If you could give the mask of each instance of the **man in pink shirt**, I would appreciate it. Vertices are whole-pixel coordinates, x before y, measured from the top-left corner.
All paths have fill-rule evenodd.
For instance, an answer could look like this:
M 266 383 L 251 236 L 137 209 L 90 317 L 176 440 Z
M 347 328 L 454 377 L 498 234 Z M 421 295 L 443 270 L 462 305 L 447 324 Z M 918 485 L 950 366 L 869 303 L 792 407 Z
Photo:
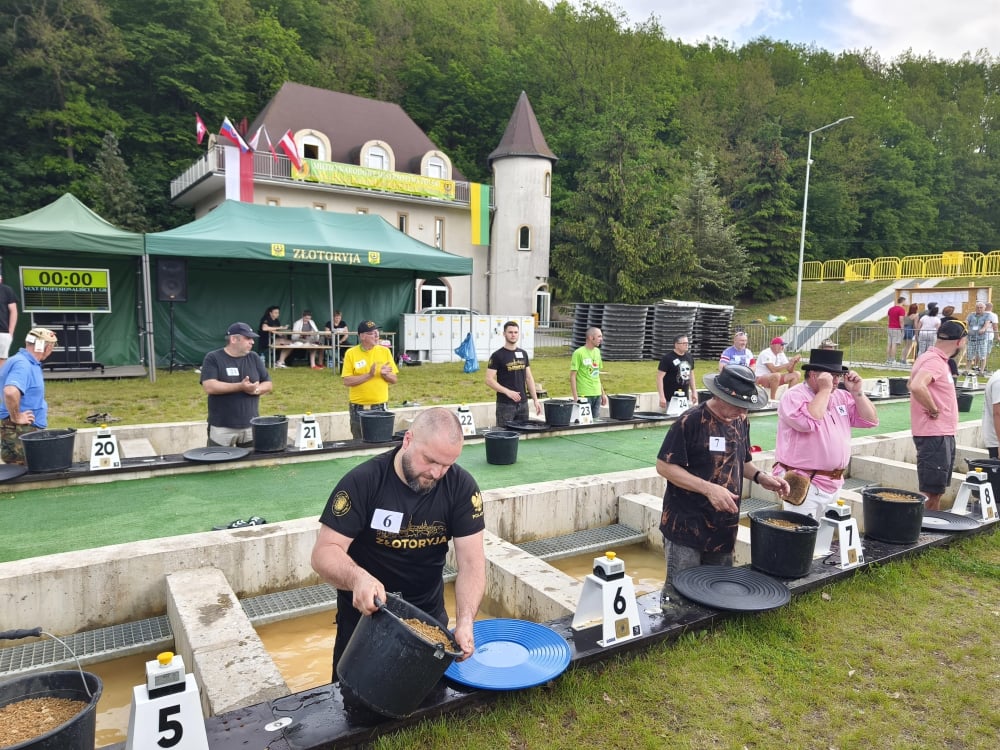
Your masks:
M 912 368 L 909 383 L 910 394 L 911 431 L 917 452 L 918 490 L 927 496 L 926 510 L 940 510 L 940 499 L 950 484 L 955 461 L 955 439 L 958 423 L 958 406 L 954 380 L 947 360 L 957 352 L 968 332 L 964 322 L 951 320 L 941 324 L 937 331 L 936 342 L 917 358 Z
M 801 504 L 783 503 L 783 509 L 821 518 L 828 504 L 836 501 L 838 493 L 844 482 L 843 475 L 850 461 L 851 428 L 856 427 L 875 427 L 879 423 L 876 409 L 863 390 L 863 381 L 859 375 L 842 365 L 843 352 L 835 350 L 812 349 L 808 363 L 802 366 L 805 376 L 804 382 L 789 389 L 779 403 L 775 474 L 784 476 L 791 486 L 794 501 L 796 485 L 802 486 L 807 478 L 809 485 Z M 838 388 L 840 382 L 844 382 L 846 390 Z

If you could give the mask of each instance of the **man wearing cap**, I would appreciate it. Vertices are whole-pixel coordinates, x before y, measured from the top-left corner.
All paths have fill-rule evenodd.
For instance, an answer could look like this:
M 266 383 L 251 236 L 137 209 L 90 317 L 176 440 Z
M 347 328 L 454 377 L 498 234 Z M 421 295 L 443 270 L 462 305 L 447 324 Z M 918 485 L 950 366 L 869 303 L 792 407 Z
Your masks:
M 671 426 L 658 453 L 656 467 L 658 474 L 667 480 L 660 522 L 666 561 L 664 604 L 672 594 L 672 578 L 683 569 L 702 565 L 732 565 L 736 539 L 743 480 L 750 480 L 783 496 L 789 491 L 785 480 L 759 470 L 751 461 L 748 412 L 764 409 L 768 402 L 766 391 L 756 385 L 752 370 L 742 365 L 730 365 L 717 374 L 706 375 L 703 380 L 712 398 L 689 409 Z
M 797 384 L 801 378 L 800 374 L 794 369 L 800 360 L 800 355 L 796 355 L 790 358 L 785 354 L 784 349 L 785 342 L 780 337 L 776 337 L 771 340 L 769 348 L 762 351 L 756 360 L 755 371 L 757 384 L 768 388 L 771 402 L 776 400 L 777 390 L 783 383 L 791 387 Z
M 914 363 L 909 377 L 911 430 L 917 453 L 917 474 L 919 491 L 927 496 L 926 510 L 939 510 L 941 497 L 950 484 L 955 461 L 955 436 L 958 424 L 958 406 L 954 379 L 948 364 L 949 357 L 956 353 L 967 335 L 966 325 L 959 321 L 953 320 L 942 323 L 937 331 L 935 344 L 922 353 Z
M 261 358 L 252 352 L 258 335 L 247 323 L 237 322 L 228 327 L 226 344 L 223 348 L 211 351 L 205 356 L 201 369 L 201 383 L 208 396 L 208 446 L 253 446 L 253 434 L 251 420 L 259 415 L 259 396 L 272 392 L 273 384 Z
M 774 473 L 783 476 L 790 485 L 790 495 L 784 500 L 783 508 L 819 519 L 824 515 L 826 506 L 836 501 L 850 457 L 851 430 L 855 427 L 866 428 L 878 426 L 879 421 L 875 407 L 863 390 L 863 379 L 856 373 L 843 366 L 841 350 L 812 349 L 807 365 L 802 365 L 806 380 L 785 393 L 778 407 L 778 423 Z M 838 388 L 838 383 L 844 383 L 845 388 Z
M 17 299 L 15 294 L 11 287 L 2 283 L 2 272 L 0 272 L 0 366 L 7 360 L 18 318 Z
M 398 370 L 390 350 L 379 344 L 379 329 L 375 322 L 368 320 L 363 320 L 358 327 L 359 344 L 349 349 L 344 356 L 341 376 L 343 384 L 349 388 L 349 409 L 351 434 L 354 439 L 361 439 L 360 411 L 368 410 L 386 410 L 386 403 L 388 399 L 388 386 L 398 381 Z
M 21 435 L 47 427 L 47 405 L 41 363 L 50 355 L 57 343 L 57 338 L 54 332 L 46 328 L 37 327 L 30 330 L 25 339 L 25 346 L 5 362 L 0 370 L 3 398 L 0 404 L 0 455 L 5 463 L 25 465 L 25 459 Z

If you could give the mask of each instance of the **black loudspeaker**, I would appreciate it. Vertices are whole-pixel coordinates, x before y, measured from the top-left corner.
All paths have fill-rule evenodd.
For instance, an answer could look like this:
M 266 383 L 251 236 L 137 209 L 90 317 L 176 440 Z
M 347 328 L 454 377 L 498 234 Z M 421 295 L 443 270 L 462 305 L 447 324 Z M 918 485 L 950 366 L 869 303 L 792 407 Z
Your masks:
M 156 267 L 157 275 L 157 301 L 176 302 L 187 302 L 187 272 L 185 259 L 167 258 L 158 258 Z

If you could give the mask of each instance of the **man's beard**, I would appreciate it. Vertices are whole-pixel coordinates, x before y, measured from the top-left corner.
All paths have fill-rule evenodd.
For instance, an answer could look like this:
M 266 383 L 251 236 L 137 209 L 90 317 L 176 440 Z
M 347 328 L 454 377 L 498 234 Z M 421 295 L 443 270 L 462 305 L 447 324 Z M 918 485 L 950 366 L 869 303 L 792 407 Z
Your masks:
M 412 467 L 412 462 L 408 454 L 403 453 L 401 457 L 401 466 L 404 478 L 409 488 L 419 494 L 426 494 L 433 490 L 438 482 L 436 479 L 424 479 L 425 482 L 429 482 L 429 484 L 421 484 L 421 475 L 414 471 Z

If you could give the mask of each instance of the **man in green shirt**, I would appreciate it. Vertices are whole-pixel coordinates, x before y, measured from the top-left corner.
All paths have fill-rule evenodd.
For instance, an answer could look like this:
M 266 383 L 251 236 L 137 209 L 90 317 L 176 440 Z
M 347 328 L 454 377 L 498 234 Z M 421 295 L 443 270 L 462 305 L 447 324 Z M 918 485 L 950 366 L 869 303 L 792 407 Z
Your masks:
M 571 358 L 570 379 L 571 394 L 574 401 L 582 397 L 587 398 L 590 403 L 592 415 L 597 419 L 602 405 L 607 405 L 607 396 L 600 381 L 600 372 L 603 364 L 601 356 L 600 346 L 603 340 L 603 334 L 599 328 L 592 327 L 587 329 L 585 345 L 575 350 Z

